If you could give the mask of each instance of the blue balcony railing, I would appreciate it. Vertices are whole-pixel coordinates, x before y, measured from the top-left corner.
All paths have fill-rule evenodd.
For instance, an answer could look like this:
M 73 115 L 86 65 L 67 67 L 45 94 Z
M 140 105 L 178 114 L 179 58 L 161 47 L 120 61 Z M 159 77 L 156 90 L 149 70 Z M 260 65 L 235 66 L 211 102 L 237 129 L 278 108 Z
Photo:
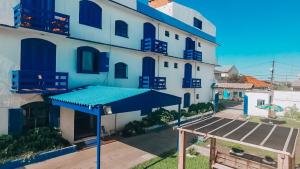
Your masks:
M 150 38 L 146 38 L 141 41 L 141 50 L 145 52 L 153 52 L 160 53 L 166 55 L 168 54 L 168 43 L 163 41 L 158 40 Z
M 197 79 L 193 78 L 189 79 L 185 78 L 183 79 L 183 83 L 182 87 L 185 88 L 200 88 L 202 87 L 201 83 L 201 79 Z
M 166 89 L 166 77 L 154 77 L 144 76 L 140 76 L 139 81 L 139 88 L 145 88 L 149 89 L 162 90 Z
M 33 71 L 15 70 L 17 71 L 12 71 L 12 91 L 18 93 L 44 93 L 48 94 L 53 93 L 62 93 L 67 91 L 68 89 L 68 73 L 56 72 L 45 72 Z
M 14 8 L 14 12 L 15 26 L 18 27 L 23 27 L 37 30 L 42 31 L 59 34 L 69 36 L 69 23 L 70 17 L 67 15 L 55 12 L 42 10 L 35 9 L 23 8 L 21 3 Z
M 202 52 L 195 50 L 185 50 L 184 53 L 184 59 L 191 60 L 202 61 Z

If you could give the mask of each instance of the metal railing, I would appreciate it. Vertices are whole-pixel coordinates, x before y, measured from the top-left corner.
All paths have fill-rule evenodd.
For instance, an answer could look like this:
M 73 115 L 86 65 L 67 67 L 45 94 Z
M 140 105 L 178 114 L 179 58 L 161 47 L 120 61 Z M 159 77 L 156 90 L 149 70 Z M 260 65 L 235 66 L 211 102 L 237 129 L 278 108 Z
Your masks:
M 69 21 L 70 19 L 69 15 L 61 14 L 61 13 L 38 9 L 24 8 L 21 3 L 14 8 L 14 12 L 15 26 L 18 27 L 23 27 L 42 31 L 59 34 L 69 36 L 69 29 L 70 25 Z
M 163 54 L 167 55 L 168 53 L 168 43 L 163 41 L 158 40 L 150 38 L 146 38 L 141 41 L 141 50 L 145 52 L 154 52 Z
M 15 70 L 17 71 L 12 71 L 12 91 L 19 93 L 59 93 L 64 92 L 68 90 L 68 73 L 58 72 L 51 72 L 35 71 L 19 70 Z
M 185 88 L 200 88 L 202 87 L 201 83 L 201 79 L 192 78 L 188 79 L 190 78 L 183 78 L 183 83 L 182 87 Z
M 203 61 L 202 60 L 202 52 L 195 50 L 184 50 L 184 59 L 191 60 Z
M 139 88 L 145 88 L 158 90 L 162 90 L 166 89 L 166 77 L 154 77 L 144 76 L 140 76 L 139 81 Z

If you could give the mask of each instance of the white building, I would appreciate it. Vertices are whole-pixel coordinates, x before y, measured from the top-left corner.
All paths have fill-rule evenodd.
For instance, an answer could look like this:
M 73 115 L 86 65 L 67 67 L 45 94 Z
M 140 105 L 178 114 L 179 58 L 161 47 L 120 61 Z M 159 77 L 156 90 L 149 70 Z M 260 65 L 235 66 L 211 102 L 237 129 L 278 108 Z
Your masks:
M 267 91 L 263 91 L 257 90 L 259 91 L 254 91 L 246 92 L 245 94 L 248 98 L 248 103 L 246 107 L 248 107 L 248 115 L 253 116 L 269 117 L 268 116 L 268 110 L 264 110 L 257 107 L 263 105 L 268 105 L 270 100 L 269 98 L 271 94 Z M 299 109 L 300 109 L 300 92 L 290 91 L 274 91 L 273 102 L 274 105 L 278 105 L 284 109 L 284 111 L 276 113 L 277 116 L 284 116 L 285 110 L 287 110 L 287 108 L 295 106 Z
M 173 2 L 162 7 L 174 9 L 171 14 L 165 14 L 149 6 L 144 2 L 133 0 L 42 0 L 0 0 L 0 7 L 0 78 L 0 134 L 15 133 L 29 128 L 51 124 L 61 126 L 64 136 L 72 142 L 82 138 L 95 135 L 95 122 L 93 117 L 70 109 L 44 106 L 43 99 L 47 96 L 66 92 L 69 90 L 88 85 L 99 85 L 136 88 L 149 88 L 177 96 L 182 97 L 184 107 L 193 103 L 210 101 L 212 97 L 211 86 L 214 82 L 214 70 L 216 63 L 216 27 L 197 11 Z M 142 119 L 141 111 L 124 113 L 117 116 L 118 129 L 122 128 L 127 122 Z M 102 123 L 108 131 L 114 129 L 115 115 L 102 117 Z
M 220 81 L 224 80 L 229 77 L 233 75 L 239 75 L 239 72 L 237 68 L 235 67 L 237 66 L 231 65 L 225 65 L 221 66 L 215 67 L 215 72 L 214 72 L 216 80 Z

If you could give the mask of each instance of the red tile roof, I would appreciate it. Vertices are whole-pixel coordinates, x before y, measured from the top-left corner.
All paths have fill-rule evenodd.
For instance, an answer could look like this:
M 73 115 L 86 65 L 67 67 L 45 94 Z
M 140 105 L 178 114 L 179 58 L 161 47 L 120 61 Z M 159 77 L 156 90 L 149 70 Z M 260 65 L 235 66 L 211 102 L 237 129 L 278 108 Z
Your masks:
M 255 88 L 267 88 L 271 86 L 271 84 L 267 82 L 259 80 L 251 76 L 245 76 L 244 79 L 245 83 L 249 83 L 253 84 Z

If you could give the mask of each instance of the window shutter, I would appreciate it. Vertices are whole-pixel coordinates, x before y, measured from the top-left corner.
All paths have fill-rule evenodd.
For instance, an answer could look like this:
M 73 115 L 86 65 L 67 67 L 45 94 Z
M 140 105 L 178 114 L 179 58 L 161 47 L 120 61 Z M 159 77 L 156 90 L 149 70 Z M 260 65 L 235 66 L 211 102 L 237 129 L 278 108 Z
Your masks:
M 99 58 L 98 61 L 99 59 L 98 70 L 100 72 L 108 72 L 109 70 L 109 53 L 107 52 L 100 52 Z
M 49 123 L 50 127 L 57 127 L 55 128 L 59 127 L 60 117 L 60 107 L 56 106 L 51 106 L 50 109 Z
M 23 120 L 24 116 L 23 115 L 23 110 L 21 109 L 9 109 L 9 120 L 8 129 L 8 133 L 12 135 L 16 135 L 21 133 L 23 128 Z
M 78 73 L 82 72 L 81 68 L 82 62 L 82 58 L 81 60 L 82 56 L 83 49 L 79 47 L 78 49 L 77 47 L 77 73 Z

